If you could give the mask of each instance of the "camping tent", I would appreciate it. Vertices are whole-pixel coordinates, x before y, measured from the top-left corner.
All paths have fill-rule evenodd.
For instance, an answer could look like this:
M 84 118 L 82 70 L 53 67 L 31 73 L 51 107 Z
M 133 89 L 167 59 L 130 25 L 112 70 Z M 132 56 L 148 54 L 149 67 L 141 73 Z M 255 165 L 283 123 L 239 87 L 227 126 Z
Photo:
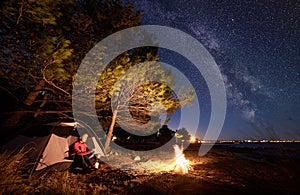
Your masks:
M 9 150 L 19 151 L 21 148 L 30 149 L 29 156 L 28 157 L 33 160 L 35 165 L 34 169 L 38 171 L 56 164 L 66 162 L 70 164 L 73 160 L 68 160 L 69 154 L 69 149 L 72 144 L 78 139 L 79 135 L 76 129 L 78 125 L 77 123 L 68 123 L 58 122 L 56 123 L 51 123 L 32 127 L 28 129 L 21 135 L 16 136 L 16 137 L 3 146 L 3 150 Z M 105 156 L 95 137 L 90 136 L 87 142 L 88 148 L 95 148 L 98 156 Z

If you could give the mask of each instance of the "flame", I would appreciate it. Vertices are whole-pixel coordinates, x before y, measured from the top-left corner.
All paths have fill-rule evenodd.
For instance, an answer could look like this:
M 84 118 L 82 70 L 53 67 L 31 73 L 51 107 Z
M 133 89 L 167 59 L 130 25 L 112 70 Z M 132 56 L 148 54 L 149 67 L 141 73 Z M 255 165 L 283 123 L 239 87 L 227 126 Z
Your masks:
M 191 167 L 189 163 L 189 159 L 188 161 L 184 156 L 183 151 L 183 147 L 180 148 L 177 144 L 173 145 L 174 151 L 175 151 L 175 155 L 176 163 L 174 168 L 174 172 L 184 174 L 189 172 L 187 171 L 189 171 Z

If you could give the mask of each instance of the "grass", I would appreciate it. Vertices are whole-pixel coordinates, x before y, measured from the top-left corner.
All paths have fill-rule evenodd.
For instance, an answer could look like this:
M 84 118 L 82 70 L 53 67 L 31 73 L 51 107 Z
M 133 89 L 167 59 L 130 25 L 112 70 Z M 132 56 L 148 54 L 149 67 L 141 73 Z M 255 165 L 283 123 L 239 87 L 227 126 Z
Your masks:
M 68 170 L 64 171 L 53 171 L 46 173 L 42 175 L 30 175 L 30 168 L 32 164 L 26 156 L 30 151 L 21 150 L 17 154 L 5 152 L 0 155 L 0 194 L 84 194 L 85 192 L 78 188 L 74 188 L 73 183 L 74 185 L 74 180 L 71 181 L 70 176 Z
M 62 171 L 53 169 L 43 172 L 35 172 L 31 174 L 34 163 L 30 161 L 27 157 L 30 151 L 21 150 L 21 151 L 13 153 L 3 152 L 5 153 L 0 153 L 0 194 L 62 194 L 66 195 L 89 194 L 117 194 L 121 192 L 124 186 L 123 182 L 132 179 L 132 178 L 125 173 L 117 170 L 107 169 L 102 170 L 100 175 L 100 171 L 87 174 L 78 174 L 71 172 L 67 169 Z
M 0 184 L 0 194 L 13 193 L 17 193 L 15 194 L 21 193 L 21 190 L 27 191 L 28 178 L 28 174 L 24 173 L 25 171 L 23 166 L 24 162 L 28 162 L 28 160 L 26 157 L 26 152 L 22 150 L 19 153 L 15 154 L 6 152 L 1 154 L 0 157 L 0 179 L 1 177 Z
M 276 166 L 269 164 L 269 157 L 265 156 L 264 162 L 259 162 L 246 158 L 242 158 L 232 153 L 241 153 L 231 148 L 215 148 L 205 157 L 198 157 L 198 150 L 190 151 L 186 153 L 187 158 L 193 162 L 193 170 L 188 174 L 182 175 L 167 171 L 163 172 L 139 171 L 121 170 L 103 162 L 99 169 L 90 173 L 82 174 L 67 170 L 59 171 L 53 169 L 43 172 L 31 174 L 31 168 L 33 164 L 28 158 L 30 151 L 21 150 L 19 153 L 0 153 L 0 194 L 96 194 L 120 194 L 124 195 L 145 194 L 188 194 L 201 192 L 203 194 L 210 194 L 218 191 L 223 194 L 232 193 L 238 194 L 244 192 L 248 194 L 261 193 L 297 194 L 299 181 L 299 159 L 286 159 L 285 157 L 271 158 Z M 141 162 L 132 162 L 132 166 L 141 166 Z M 146 166 L 150 166 L 153 161 L 145 161 Z M 252 150 L 244 153 L 253 156 Z M 127 157 L 122 160 L 127 163 Z M 120 154 L 115 158 L 121 158 Z

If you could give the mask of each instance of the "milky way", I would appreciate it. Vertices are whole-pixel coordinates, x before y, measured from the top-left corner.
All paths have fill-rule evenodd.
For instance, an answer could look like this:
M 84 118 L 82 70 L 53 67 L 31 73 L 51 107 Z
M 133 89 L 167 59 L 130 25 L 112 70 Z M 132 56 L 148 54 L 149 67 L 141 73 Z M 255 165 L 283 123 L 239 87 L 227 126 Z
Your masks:
M 228 103 L 228 108 L 225 122 L 220 139 L 245 139 L 249 138 L 260 139 L 300 139 L 300 17 L 300 2 L 283 0 L 279 1 L 253 1 L 249 2 L 239 1 L 227 1 L 215 0 L 211 1 L 191 0 L 174 0 L 170 1 L 148 0 L 135 0 L 134 4 L 137 10 L 143 10 L 142 24 L 164 25 L 179 29 L 198 39 L 211 53 L 221 70 L 226 88 Z M 166 51 L 161 51 L 161 59 L 175 66 L 188 76 L 195 88 L 200 99 L 201 109 L 201 123 L 199 127 L 200 135 L 202 130 L 206 128 L 209 118 L 210 104 L 205 83 L 200 73 L 196 73 L 192 65 L 181 57 Z

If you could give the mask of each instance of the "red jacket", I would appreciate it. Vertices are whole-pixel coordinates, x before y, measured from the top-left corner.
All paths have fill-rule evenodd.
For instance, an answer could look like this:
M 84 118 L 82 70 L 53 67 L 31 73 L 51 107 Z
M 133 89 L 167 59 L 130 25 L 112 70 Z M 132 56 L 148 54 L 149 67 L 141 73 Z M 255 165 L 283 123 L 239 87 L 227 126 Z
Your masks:
M 90 151 L 89 151 L 85 143 L 84 143 L 80 141 L 76 142 L 74 144 L 74 150 L 75 154 L 83 156 L 84 155 L 90 154 L 92 152 Z

